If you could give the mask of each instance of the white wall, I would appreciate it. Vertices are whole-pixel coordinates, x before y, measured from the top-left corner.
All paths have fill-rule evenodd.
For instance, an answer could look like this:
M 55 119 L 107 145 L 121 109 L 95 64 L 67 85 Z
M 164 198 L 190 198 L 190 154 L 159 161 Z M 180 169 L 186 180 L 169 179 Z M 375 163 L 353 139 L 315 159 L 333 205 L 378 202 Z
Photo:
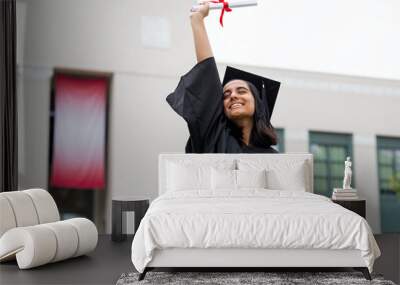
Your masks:
M 173 112 L 165 101 L 165 97 L 174 90 L 181 76 L 196 63 L 187 11 L 191 5 L 190 1 L 181 1 L 79 0 L 36 0 L 27 2 L 26 34 L 23 62 L 20 67 L 19 80 L 23 83 L 20 108 L 25 112 L 20 124 L 24 132 L 20 164 L 21 188 L 47 186 L 50 78 L 54 67 L 64 67 L 114 72 L 110 101 L 109 165 L 107 197 L 107 229 L 110 230 L 110 215 L 111 195 L 147 195 L 155 197 L 157 192 L 157 157 L 160 152 L 183 152 L 188 134 L 184 121 Z M 272 120 L 275 126 L 285 128 L 287 151 L 308 151 L 308 130 L 315 130 L 354 133 L 354 152 L 356 181 L 362 195 L 368 199 L 368 220 L 375 232 L 379 232 L 379 204 L 377 183 L 375 134 L 400 136 L 397 120 L 400 103 L 400 81 L 394 81 L 306 72 L 273 68 L 241 66 L 236 66 L 282 81 L 282 86 Z M 165 30 L 170 32 L 170 48 L 145 48 L 141 42 L 142 16 L 154 16 L 168 23 Z M 220 64 L 219 69 L 223 76 L 225 65 Z
M 36 0 L 18 2 L 27 8 L 26 18 L 19 12 L 19 23 L 26 21 L 26 31 L 18 24 L 18 35 L 24 34 L 24 52 L 19 61 L 19 88 L 23 93 L 20 97 L 19 108 L 24 112 L 19 121 L 20 130 L 24 130 L 20 137 L 20 188 L 47 187 L 49 127 L 50 81 L 53 67 L 62 67 L 113 72 L 114 76 L 110 97 L 110 136 L 107 213 L 107 222 L 110 218 L 111 195 L 115 195 L 156 194 L 157 178 L 157 154 L 163 151 L 183 151 L 188 132 L 185 125 L 167 105 L 164 98 L 174 89 L 180 75 L 189 70 L 195 62 L 188 11 L 192 4 L 185 1 L 174 1 L 174 6 L 164 1 L 138 1 L 120 0 L 116 1 L 96 0 Z M 142 47 L 141 41 L 142 15 L 156 17 L 166 20 L 170 27 L 169 41 L 172 45 L 167 49 Z
M 39 66 L 50 67 L 57 66 L 106 70 L 121 72 L 137 72 L 141 74 L 148 74 L 166 76 L 176 75 L 195 62 L 189 19 L 188 10 L 191 6 L 188 1 L 182 0 L 170 2 L 155 0 L 140 1 L 120 0 L 109 1 L 101 0 L 37 0 L 28 2 L 28 24 L 25 43 L 25 64 L 31 66 Z M 170 33 L 171 45 L 169 49 L 152 49 L 144 48 L 141 44 L 141 16 L 154 16 L 165 18 L 171 26 Z
M 275 1 L 271 0 L 258 0 L 259 6 L 234 10 L 224 15 L 224 28 L 220 27 L 218 22 L 219 12 L 211 12 L 207 23 L 207 27 L 214 47 L 215 54 L 220 61 L 241 64 L 266 66 L 291 69 L 391 79 L 400 79 L 400 58 L 398 54 L 400 47 L 400 2 L 396 0 L 337 0 L 333 1 L 305 0 L 298 1 L 286 0 Z

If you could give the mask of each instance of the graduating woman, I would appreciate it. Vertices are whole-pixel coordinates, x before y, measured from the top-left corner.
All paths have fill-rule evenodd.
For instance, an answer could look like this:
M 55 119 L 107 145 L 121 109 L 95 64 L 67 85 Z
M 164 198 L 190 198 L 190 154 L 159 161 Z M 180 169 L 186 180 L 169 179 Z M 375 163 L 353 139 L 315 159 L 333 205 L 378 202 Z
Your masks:
M 271 123 L 270 118 L 280 86 L 279 82 L 227 66 L 223 82 L 221 84 L 204 23 L 204 19 L 209 13 L 209 4 L 205 1 L 197 11 L 192 11 L 190 17 L 197 59 L 197 64 L 187 73 L 181 77 L 178 85 L 174 92 L 168 95 L 166 99 L 170 106 L 187 122 L 190 135 L 185 149 L 186 153 L 278 153 L 270 146 L 277 144 L 277 135 Z

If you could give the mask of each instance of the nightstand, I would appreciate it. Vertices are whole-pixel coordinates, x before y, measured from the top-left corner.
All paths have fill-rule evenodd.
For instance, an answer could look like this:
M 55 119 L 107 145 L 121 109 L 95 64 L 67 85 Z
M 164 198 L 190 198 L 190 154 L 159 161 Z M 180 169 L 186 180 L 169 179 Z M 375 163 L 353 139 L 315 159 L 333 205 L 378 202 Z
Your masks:
M 340 205 L 345 208 L 354 212 L 361 216 L 361 217 L 366 218 L 366 201 L 365 199 L 347 200 L 336 200 L 332 199 L 333 202 Z
M 136 231 L 149 206 L 150 197 L 132 196 L 128 196 L 124 197 L 120 196 L 121 197 L 113 197 L 112 200 L 112 236 L 111 234 L 112 241 L 122 241 L 126 239 L 127 235 L 122 233 L 122 229 L 123 227 L 122 223 L 123 219 L 122 218 L 123 212 L 133 211 L 135 216 L 134 226 Z

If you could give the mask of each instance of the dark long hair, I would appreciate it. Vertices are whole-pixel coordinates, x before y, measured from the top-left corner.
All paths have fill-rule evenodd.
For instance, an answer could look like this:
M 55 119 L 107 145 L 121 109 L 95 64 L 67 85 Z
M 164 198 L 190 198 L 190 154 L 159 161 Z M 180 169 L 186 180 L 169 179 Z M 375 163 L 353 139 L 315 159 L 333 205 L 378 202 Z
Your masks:
M 276 145 L 278 142 L 278 137 L 275 130 L 270 121 L 269 114 L 267 110 L 268 106 L 265 106 L 261 98 L 258 90 L 251 82 L 245 81 L 248 85 L 252 94 L 254 99 L 255 109 L 253 117 L 253 127 L 250 136 L 250 144 L 254 146 L 264 148 L 268 148 L 272 145 Z M 232 121 L 228 119 L 228 125 L 233 133 L 235 137 L 242 139 L 242 132 Z

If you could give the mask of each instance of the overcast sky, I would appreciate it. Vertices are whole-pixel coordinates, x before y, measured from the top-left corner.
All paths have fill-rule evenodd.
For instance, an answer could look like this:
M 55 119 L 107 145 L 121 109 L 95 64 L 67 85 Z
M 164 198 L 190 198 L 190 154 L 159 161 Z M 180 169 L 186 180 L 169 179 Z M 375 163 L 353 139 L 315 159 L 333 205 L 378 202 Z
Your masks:
M 255 65 L 313 71 L 400 80 L 400 0 L 335 0 L 331 1 L 311 0 L 258 0 L 258 7 L 238 8 L 229 13 L 225 13 L 224 20 L 224 29 L 219 24 L 219 11 L 211 11 L 206 23 L 214 53 L 217 61 L 235 64 Z

